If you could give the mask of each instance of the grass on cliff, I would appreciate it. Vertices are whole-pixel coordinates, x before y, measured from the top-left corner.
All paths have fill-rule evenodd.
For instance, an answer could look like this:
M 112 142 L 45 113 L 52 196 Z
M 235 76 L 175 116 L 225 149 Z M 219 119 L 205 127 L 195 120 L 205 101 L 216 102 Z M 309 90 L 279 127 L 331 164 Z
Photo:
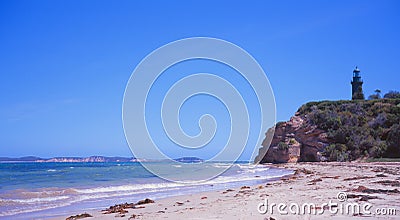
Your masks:
M 342 101 L 331 101 L 311 102 L 301 106 L 297 111 L 306 118 L 307 122 L 327 132 L 328 138 L 330 145 L 326 147 L 323 153 L 330 161 L 349 161 L 364 157 L 375 158 L 400 158 L 400 99 L 388 99 L 383 99 L 372 100 Z
M 369 158 L 365 161 L 368 162 L 400 162 L 400 158 Z

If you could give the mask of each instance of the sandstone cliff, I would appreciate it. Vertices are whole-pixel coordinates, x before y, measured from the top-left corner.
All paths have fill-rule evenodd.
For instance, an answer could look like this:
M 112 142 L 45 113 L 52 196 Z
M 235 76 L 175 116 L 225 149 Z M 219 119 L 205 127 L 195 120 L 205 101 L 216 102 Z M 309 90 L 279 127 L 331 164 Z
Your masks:
M 320 154 L 328 144 L 327 136 L 326 132 L 318 128 L 317 126 L 306 123 L 307 119 L 303 116 L 299 116 L 298 112 L 295 116 L 291 117 L 289 121 L 278 123 L 275 128 L 275 132 L 269 149 L 264 140 L 263 146 L 260 150 L 259 155 L 264 155 L 267 150 L 267 154 L 262 158 L 257 157 L 256 160 L 262 163 L 279 163 L 305 161 L 322 161 L 327 160 Z M 271 135 L 270 133 L 274 130 L 271 128 L 266 135 Z

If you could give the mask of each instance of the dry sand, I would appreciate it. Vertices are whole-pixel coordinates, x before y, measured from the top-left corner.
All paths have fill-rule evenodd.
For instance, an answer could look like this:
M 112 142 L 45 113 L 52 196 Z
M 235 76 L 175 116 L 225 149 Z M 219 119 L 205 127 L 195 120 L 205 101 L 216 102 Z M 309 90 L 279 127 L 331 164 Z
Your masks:
M 334 163 L 305 163 L 272 165 L 277 167 L 291 169 L 296 171 L 294 175 L 286 177 L 280 180 L 261 185 L 189 195 L 174 197 L 158 200 L 153 203 L 138 206 L 134 209 L 125 209 L 129 213 L 121 214 L 117 213 L 109 214 L 103 214 L 100 210 L 96 212 L 87 212 L 94 216 L 85 219 L 134 219 L 158 219 L 290 219 L 346 219 L 350 218 L 363 219 L 400 219 L 400 163 Z M 269 211 L 265 214 L 259 214 L 258 209 L 259 203 L 264 203 L 266 198 L 269 204 L 273 203 L 277 204 L 283 203 L 288 206 L 292 203 L 297 203 L 300 207 L 305 203 L 314 203 L 316 208 L 311 208 L 312 212 L 325 212 L 321 215 L 317 214 L 292 214 L 287 206 L 285 210 L 288 214 L 279 213 L 278 209 L 275 205 L 273 214 Z M 361 206 L 371 204 L 370 214 L 366 213 L 358 215 L 342 213 L 332 214 L 329 209 L 330 205 L 332 210 L 354 203 Z M 395 208 L 395 215 L 377 215 L 378 210 L 389 212 L 388 208 Z M 347 194 L 347 201 L 341 202 L 337 198 L 338 193 Z M 292 210 L 296 213 L 296 206 L 292 205 Z M 332 204 L 322 205 L 328 203 L 331 199 Z

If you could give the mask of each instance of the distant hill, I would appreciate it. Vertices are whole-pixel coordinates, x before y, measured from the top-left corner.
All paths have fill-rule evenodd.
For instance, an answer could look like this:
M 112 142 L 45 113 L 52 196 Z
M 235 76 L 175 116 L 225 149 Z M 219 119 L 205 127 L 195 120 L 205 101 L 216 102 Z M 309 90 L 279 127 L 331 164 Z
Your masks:
M 301 106 L 293 117 L 288 122 L 280 122 L 276 124 L 275 131 L 271 129 L 266 133 L 267 137 L 273 138 L 270 147 L 267 146 L 267 139 L 264 140 L 263 146 L 259 151 L 256 161 L 278 163 L 304 161 L 350 161 L 365 158 L 400 158 L 400 99 L 393 99 L 385 98 L 374 100 L 340 101 L 331 101 L 311 102 Z
M 32 156 L 26 156 L 28 157 L 14 158 L 4 157 L 0 157 L 0 162 L 134 162 L 138 161 L 138 160 L 132 157 L 129 158 L 125 157 L 108 157 L 102 156 L 80 157 L 57 157 L 45 159 L 43 158 Z
M 3 162 L 9 161 L 10 162 L 30 162 L 38 160 L 42 160 L 42 158 L 33 156 L 27 156 L 25 157 L 16 158 L 4 157 L 0 157 L 0 161 Z

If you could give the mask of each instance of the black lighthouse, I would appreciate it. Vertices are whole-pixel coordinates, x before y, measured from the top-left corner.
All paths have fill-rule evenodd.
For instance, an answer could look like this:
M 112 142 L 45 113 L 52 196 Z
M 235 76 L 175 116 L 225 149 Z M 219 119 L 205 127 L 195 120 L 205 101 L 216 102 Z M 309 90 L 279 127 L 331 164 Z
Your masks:
M 363 100 L 364 98 L 364 96 L 362 88 L 363 81 L 361 80 L 360 71 L 357 66 L 356 67 L 353 71 L 353 80 L 351 81 L 352 89 L 352 100 Z

